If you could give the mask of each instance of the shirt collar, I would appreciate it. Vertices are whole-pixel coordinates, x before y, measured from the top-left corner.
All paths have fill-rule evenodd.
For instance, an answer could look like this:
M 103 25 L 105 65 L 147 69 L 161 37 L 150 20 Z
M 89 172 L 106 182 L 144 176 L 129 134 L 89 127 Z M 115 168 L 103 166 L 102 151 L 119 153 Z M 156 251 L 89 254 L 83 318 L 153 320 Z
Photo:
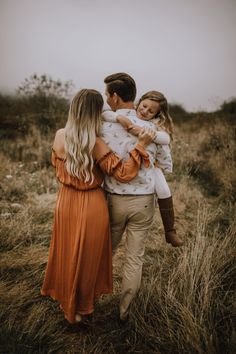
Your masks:
M 119 109 L 115 112 L 121 115 L 125 115 L 130 114 L 136 115 L 136 113 L 135 109 L 131 109 L 123 108 L 124 109 Z

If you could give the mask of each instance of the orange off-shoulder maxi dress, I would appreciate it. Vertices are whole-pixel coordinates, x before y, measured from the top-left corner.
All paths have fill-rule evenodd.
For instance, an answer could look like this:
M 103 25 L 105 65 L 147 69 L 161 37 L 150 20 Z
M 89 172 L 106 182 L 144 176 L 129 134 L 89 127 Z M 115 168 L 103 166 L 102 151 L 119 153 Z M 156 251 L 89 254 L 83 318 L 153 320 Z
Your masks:
M 75 323 L 75 315 L 78 313 L 83 315 L 92 313 L 94 309 L 94 300 L 102 294 L 112 293 L 112 256 L 108 209 L 104 192 L 101 186 L 104 179 L 104 173 L 113 176 L 121 182 L 127 182 L 136 176 L 142 162 L 149 164 L 148 155 L 141 145 L 137 145 L 130 153 L 130 159 L 124 162 L 115 154 L 111 150 L 94 163 L 94 180 L 92 184 L 86 183 L 68 174 L 65 168 L 65 161 L 56 155 L 55 151 L 52 151 L 52 164 L 55 168 L 57 177 L 61 184 L 58 194 L 55 210 L 53 229 L 49 252 L 49 256 L 44 280 L 41 290 L 41 295 L 47 295 L 58 301 L 66 319 L 71 323 Z M 100 149 L 99 140 L 94 148 Z

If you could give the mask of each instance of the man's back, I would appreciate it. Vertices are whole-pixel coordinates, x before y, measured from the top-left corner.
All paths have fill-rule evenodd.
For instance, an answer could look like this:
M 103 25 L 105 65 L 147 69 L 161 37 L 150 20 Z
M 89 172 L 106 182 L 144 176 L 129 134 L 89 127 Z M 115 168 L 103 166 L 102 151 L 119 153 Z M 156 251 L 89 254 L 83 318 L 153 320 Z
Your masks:
M 103 122 L 103 124 L 101 136 L 112 150 L 118 154 L 121 157 L 125 159 L 129 156 L 128 153 L 130 151 L 134 148 L 137 143 L 137 137 L 136 137 L 129 133 L 118 123 Z M 133 180 L 128 183 L 124 184 L 117 181 L 112 177 L 106 176 L 104 186 L 105 190 L 111 193 L 122 194 L 144 195 L 154 193 L 154 189 L 152 181 L 148 169 L 142 166 L 139 171 L 138 175 Z M 154 128 L 154 126 L 152 123 L 141 120 L 136 117 L 136 111 L 133 109 L 121 109 L 117 111 L 117 113 L 126 116 L 135 124 L 145 127 Z M 148 152 L 151 159 L 155 161 L 156 155 L 156 145 L 152 142 L 146 149 Z

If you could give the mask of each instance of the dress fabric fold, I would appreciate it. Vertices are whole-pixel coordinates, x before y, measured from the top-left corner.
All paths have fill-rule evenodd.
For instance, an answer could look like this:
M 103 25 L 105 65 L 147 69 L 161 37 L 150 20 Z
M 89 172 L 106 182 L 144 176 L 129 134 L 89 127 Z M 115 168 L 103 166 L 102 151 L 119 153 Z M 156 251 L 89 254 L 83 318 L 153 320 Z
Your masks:
M 52 236 L 50 245 L 49 256 L 45 277 L 41 291 L 41 295 L 48 295 L 59 302 L 67 320 L 71 323 L 75 323 L 75 313 L 86 314 L 92 313 L 94 309 L 94 300 L 102 294 L 112 293 L 112 257 L 108 210 L 104 192 L 101 187 L 103 180 L 103 175 L 98 166 L 94 167 L 95 181 L 91 184 L 83 182 L 69 175 L 66 170 L 64 160 L 58 157 L 54 151 L 52 151 L 52 163 L 55 168 L 58 180 L 62 183 L 59 190 L 55 210 Z M 112 159 L 112 154 L 109 154 L 106 158 Z M 118 163 L 116 157 L 114 163 Z

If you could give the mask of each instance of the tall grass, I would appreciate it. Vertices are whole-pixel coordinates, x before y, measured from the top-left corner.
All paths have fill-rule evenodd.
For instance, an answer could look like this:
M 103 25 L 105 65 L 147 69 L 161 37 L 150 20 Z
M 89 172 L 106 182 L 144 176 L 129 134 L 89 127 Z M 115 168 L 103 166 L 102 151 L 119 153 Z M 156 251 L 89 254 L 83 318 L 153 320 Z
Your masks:
M 24 211 L 28 217 L 23 218 L 22 212 L 19 216 L 21 221 L 20 234 L 8 234 L 7 247 L 0 260 L 1 278 L 0 292 L 1 296 L 1 339 L 7 353 L 46 353 L 50 352 L 73 353 L 120 353 L 124 352 L 137 353 L 213 353 L 230 352 L 232 342 L 234 313 L 232 312 L 235 298 L 235 251 L 236 241 L 234 224 L 223 234 L 219 233 L 217 226 L 211 227 L 211 221 L 219 216 L 215 212 L 200 204 L 197 210 L 197 215 L 184 248 L 175 251 L 158 240 L 153 240 L 158 225 L 153 225 L 148 246 L 142 287 L 136 299 L 132 305 L 130 322 L 122 327 L 118 322 L 118 286 L 115 287 L 116 291 L 112 297 L 102 299 L 97 306 L 94 318 L 82 327 L 71 326 L 66 323 L 56 303 L 48 299 L 41 298 L 39 292 L 47 259 L 48 243 L 52 216 L 47 211 L 35 206 L 34 212 Z M 8 226 L 12 230 L 19 227 L 19 219 L 17 218 Z M 120 264 L 114 263 L 115 279 L 119 273 Z M 38 215 L 38 227 L 33 227 Z
M 232 333 L 232 325 L 233 315 L 231 311 L 235 296 L 236 247 L 235 224 L 224 234 L 219 233 L 218 228 L 209 229 L 210 220 L 218 216 L 203 205 L 199 205 L 196 222 L 192 231 L 192 237 L 186 240 L 186 244 L 184 248 L 171 255 L 165 255 L 161 262 L 153 257 L 153 262 L 148 266 L 149 277 L 145 278 L 144 285 L 139 294 L 138 300 L 134 303 L 132 314 L 138 335 L 151 344 L 155 353 L 155 348 L 159 348 L 160 352 L 197 353 L 211 353 L 228 352 Z
M 210 121 L 205 121 L 200 125 L 192 118 L 178 125 L 176 131 L 176 138 L 172 145 L 174 160 L 174 175 L 167 177 L 173 194 L 176 214 L 176 224 L 179 235 L 186 241 L 183 248 L 175 249 L 165 243 L 158 209 L 156 210 L 154 223 L 150 229 L 146 249 L 142 286 L 131 307 L 130 321 L 122 326 L 118 320 L 118 308 L 124 251 L 122 244 L 113 260 L 114 268 L 114 294 L 102 297 L 96 305 L 94 316 L 83 325 L 70 325 L 65 321 L 57 303 L 48 298 L 40 297 L 40 290 L 47 260 L 57 188 L 54 171 L 50 164 L 50 149 L 53 136 L 52 132 L 44 133 L 34 125 L 29 128 L 31 133 L 14 141 L 3 139 L 2 146 L 0 176 L 1 180 L 0 191 L 1 198 L 0 209 L 0 353 L 98 353 L 161 353 L 165 354 L 182 353 L 236 353 L 235 338 L 236 235 L 235 212 L 235 128 L 227 120 L 211 117 Z

